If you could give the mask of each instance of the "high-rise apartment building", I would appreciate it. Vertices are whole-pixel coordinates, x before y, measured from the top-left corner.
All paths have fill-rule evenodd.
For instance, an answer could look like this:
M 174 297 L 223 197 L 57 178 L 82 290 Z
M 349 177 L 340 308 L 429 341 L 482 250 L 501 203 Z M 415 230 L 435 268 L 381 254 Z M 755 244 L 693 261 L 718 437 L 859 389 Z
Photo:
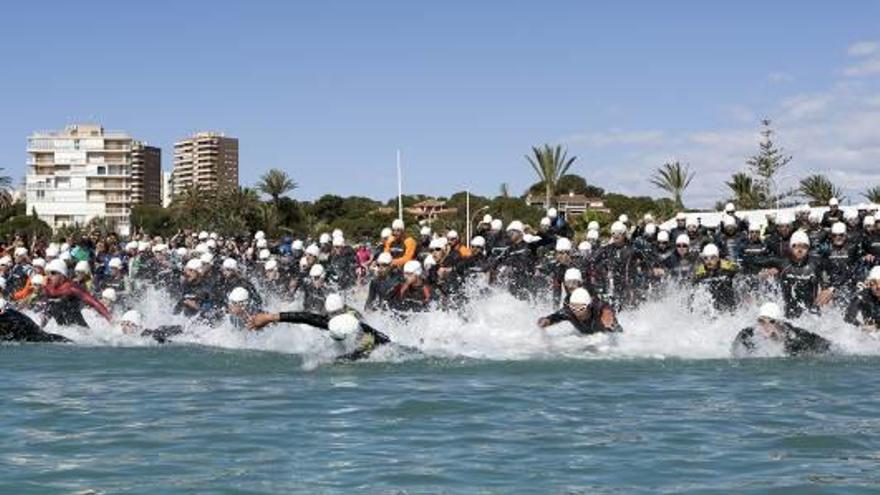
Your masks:
M 219 133 L 209 132 L 201 132 L 174 144 L 174 169 L 172 173 L 172 197 L 176 197 L 189 189 L 194 189 L 202 191 L 215 191 L 229 188 L 238 187 L 238 140 Z
M 26 205 L 28 213 L 34 212 L 53 228 L 75 224 L 84 225 L 96 218 L 105 218 L 119 234 L 128 235 L 130 228 L 129 218 L 132 201 L 132 137 L 123 132 L 105 131 L 100 125 L 71 125 L 60 131 L 36 132 L 28 138 L 27 149 L 28 155 L 26 185 Z
M 145 143 L 133 140 L 131 156 L 131 201 L 132 205 L 141 204 L 162 206 L 162 193 L 161 148 L 149 146 Z

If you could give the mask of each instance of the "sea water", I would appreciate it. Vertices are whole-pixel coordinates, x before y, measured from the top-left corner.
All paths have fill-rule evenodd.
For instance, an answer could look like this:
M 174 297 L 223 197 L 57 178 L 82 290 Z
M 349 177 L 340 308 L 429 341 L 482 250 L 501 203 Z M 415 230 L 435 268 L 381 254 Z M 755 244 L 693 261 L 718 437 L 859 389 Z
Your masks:
M 0 347 L 0 493 L 725 493 L 880 493 L 880 409 L 877 398 L 880 343 L 841 323 L 838 313 L 797 322 L 835 342 L 837 354 L 820 358 L 729 358 L 730 342 L 738 330 L 754 320 L 755 301 L 733 316 L 692 313 L 694 303 L 669 297 L 620 316 L 626 332 L 615 340 L 580 337 L 563 323 L 545 332 L 533 324 L 550 307 L 516 301 L 504 294 L 490 294 L 468 308 L 464 317 L 436 312 L 400 321 L 377 314 L 367 318 L 408 348 L 382 350 L 363 363 L 333 364 L 333 344 L 323 333 L 303 326 L 277 325 L 261 333 L 243 333 L 222 325 L 218 328 L 189 327 L 180 342 L 164 346 L 118 333 L 89 314 L 93 329 L 52 328 L 76 340 L 74 345 L 12 345 Z M 138 303 L 154 324 L 178 322 L 155 294 Z

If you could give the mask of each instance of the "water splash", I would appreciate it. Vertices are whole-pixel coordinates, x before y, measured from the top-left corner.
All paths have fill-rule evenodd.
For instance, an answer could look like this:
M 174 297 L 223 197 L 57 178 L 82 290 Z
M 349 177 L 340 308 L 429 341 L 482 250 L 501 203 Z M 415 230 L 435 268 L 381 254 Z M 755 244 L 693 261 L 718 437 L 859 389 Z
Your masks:
M 435 311 L 402 318 L 389 313 L 371 313 L 366 316 L 368 322 L 388 334 L 398 346 L 377 349 L 369 360 L 393 362 L 420 358 L 508 360 L 675 358 L 686 359 L 729 359 L 731 343 L 739 330 L 753 324 L 759 305 L 767 300 L 756 300 L 743 305 L 733 314 L 699 310 L 710 306 L 707 294 L 667 291 L 618 316 L 625 333 L 617 335 L 582 336 L 565 322 L 543 330 L 536 325 L 538 318 L 554 311 L 548 302 L 523 302 L 500 290 L 483 291 L 473 297 L 461 312 Z M 173 339 L 176 343 L 230 349 L 243 349 L 301 355 L 304 368 L 309 369 L 332 362 L 339 353 L 337 346 L 324 332 L 304 325 L 278 324 L 259 332 L 243 332 L 226 322 L 214 327 L 194 323 L 169 311 L 172 303 L 162 291 L 148 290 L 134 308 L 141 312 L 149 327 L 164 325 L 184 325 L 185 333 Z M 880 355 L 880 339 L 844 323 L 841 311 L 831 309 L 820 316 L 809 315 L 796 320 L 795 324 L 829 339 L 840 354 Z M 126 335 L 91 311 L 83 312 L 91 328 L 58 327 L 54 322 L 47 325 L 47 331 L 62 334 L 80 345 L 99 346 L 158 346 L 152 339 Z M 299 304 L 270 297 L 266 301 L 267 311 L 299 310 Z M 349 298 L 349 305 L 362 308 L 366 294 L 362 290 Z M 763 353 L 769 356 L 782 356 L 781 348 Z

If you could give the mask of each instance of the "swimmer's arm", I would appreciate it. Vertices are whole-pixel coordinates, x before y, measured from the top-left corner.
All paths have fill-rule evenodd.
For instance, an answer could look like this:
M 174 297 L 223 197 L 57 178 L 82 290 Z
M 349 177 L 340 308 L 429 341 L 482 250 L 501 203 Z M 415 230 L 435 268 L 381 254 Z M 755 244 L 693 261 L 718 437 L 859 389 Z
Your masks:
M 253 330 L 257 330 L 262 328 L 269 324 L 281 322 L 302 324 L 306 324 L 317 328 L 328 329 L 328 319 L 326 316 L 305 312 L 283 312 L 281 313 L 259 313 L 253 316 L 248 320 L 247 327 Z
M 542 327 L 542 328 L 550 326 L 565 320 L 566 317 L 562 310 L 553 313 L 547 316 L 543 317 L 538 320 L 538 326 Z

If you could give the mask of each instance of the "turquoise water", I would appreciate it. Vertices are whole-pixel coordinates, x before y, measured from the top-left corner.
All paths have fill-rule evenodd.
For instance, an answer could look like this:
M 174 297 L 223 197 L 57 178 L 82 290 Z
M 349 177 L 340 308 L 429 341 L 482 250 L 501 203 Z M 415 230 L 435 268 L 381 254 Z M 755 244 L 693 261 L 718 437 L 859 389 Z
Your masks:
M 652 359 L 483 361 L 463 359 L 433 359 L 324 366 L 307 372 L 296 355 L 248 350 L 222 350 L 193 346 L 125 348 L 47 345 L 1 346 L 0 493 L 534 493 L 877 493 L 880 489 L 880 411 L 877 400 L 879 358 L 706 360 Z

